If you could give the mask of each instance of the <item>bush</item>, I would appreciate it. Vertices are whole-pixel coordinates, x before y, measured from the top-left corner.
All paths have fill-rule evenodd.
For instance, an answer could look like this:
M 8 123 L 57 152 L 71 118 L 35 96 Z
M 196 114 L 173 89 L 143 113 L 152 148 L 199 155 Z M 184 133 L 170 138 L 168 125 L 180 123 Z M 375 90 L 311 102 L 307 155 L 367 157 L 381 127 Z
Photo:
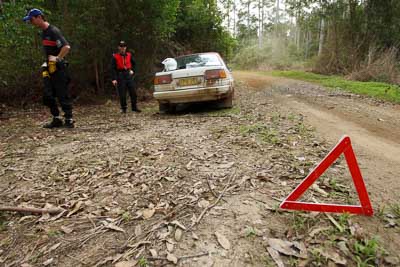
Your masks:
M 369 62 L 362 64 L 359 68 L 348 75 L 347 78 L 352 80 L 363 81 L 373 81 L 389 83 L 394 84 L 399 84 L 400 80 L 400 72 L 397 64 L 398 50 L 397 48 L 391 48 L 384 51 L 376 54 L 378 55 Z

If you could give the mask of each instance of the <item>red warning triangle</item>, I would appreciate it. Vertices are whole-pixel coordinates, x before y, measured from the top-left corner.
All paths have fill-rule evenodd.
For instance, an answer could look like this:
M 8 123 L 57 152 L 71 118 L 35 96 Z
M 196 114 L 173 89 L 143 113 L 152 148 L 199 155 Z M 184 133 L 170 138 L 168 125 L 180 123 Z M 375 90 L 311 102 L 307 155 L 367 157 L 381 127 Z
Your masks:
M 352 147 L 350 138 L 348 136 L 344 136 L 339 142 L 308 176 L 303 180 L 301 184 L 297 186 L 295 190 L 281 203 L 280 208 L 285 209 L 310 211 L 325 212 L 345 213 L 360 214 L 368 216 L 373 216 L 373 210 L 370 201 L 358 164 Z M 312 184 L 339 158 L 343 152 L 348 166 L 360 201 L 361 206 L 348 205 L 326 204 L 302 202 L 297 201 Z

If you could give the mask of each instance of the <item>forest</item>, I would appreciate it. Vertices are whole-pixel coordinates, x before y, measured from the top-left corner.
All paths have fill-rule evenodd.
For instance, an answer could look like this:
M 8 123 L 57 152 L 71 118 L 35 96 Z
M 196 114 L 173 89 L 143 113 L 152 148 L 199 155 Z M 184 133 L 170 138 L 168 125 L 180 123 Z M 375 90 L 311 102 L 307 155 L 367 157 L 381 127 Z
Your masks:
M 110 95 L 113 91 L 110 81 L 110 66 L 111 56 L 120 40 L 125 40 L 138 63 L 137 80 L 142 87 L 151 90 L 153 76 L 163 58 L 196 52 L 217 51 L 236 69 L 303 69 L 318 73 L 343 75 L 350 79 L 365 81 L 380 81 L 397 84 L 399 75 L 398 61 L 398 46 L 400 39 L 400 2 L 392 0 L 219 0 L 162 0 L 142 1 L 138 0 L 86 1 L 70 0 L 66 1 L 48 0 L 0 0 L 0 95 L 3 103 L 12 99 L 17 104 L 36 101 L 41 91 L 40 66 L 44 59 L 39 36 L 39 30 L 21 20 L 28 8 L 37 7 L 42 9 L 50 23 L 60 27 L 73 48 L 68 58 L 72 78 L 71 88 L 74 95 Z

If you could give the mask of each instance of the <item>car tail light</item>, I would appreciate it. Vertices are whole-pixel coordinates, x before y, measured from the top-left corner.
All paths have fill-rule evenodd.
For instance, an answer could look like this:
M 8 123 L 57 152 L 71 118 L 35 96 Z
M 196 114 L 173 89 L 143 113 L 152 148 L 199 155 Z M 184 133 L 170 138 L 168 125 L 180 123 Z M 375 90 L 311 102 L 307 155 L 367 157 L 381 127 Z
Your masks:
M 221 69 L 217 69 L 215 70 L 207 70 L 205 73 L 205 78 L 206 80 L 221 79 L 227 78 L 227 74 L 226 74 L 225 70 Z
M 154 80 L 154 85 L 158 85 L 169 84 L 172 82 L 172 76 L 170 75 L 163 75 L 161 76 L 156 76 Z

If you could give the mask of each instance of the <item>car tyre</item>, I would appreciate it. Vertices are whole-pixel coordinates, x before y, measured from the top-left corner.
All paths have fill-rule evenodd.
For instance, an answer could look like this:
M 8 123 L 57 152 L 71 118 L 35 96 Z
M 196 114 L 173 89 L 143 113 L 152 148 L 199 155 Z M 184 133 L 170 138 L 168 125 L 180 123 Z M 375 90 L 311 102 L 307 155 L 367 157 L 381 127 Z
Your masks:
M 166 103 L 159 103 L 159 113 L 162 114 L 170 113 L 174 113 L 176 109 L 176 104 Z
M 168 113 L 169 104 L 167 103 L 159 103 L 159 112 L 160 114 L 164 114 Z
M 232 92 L 228 97 L 223 99 L 219 101 L 217 105 L 219 109 L 220 108 L 232 108 L 233 106 L 233 101 L 234 93 L 232 90 Z

